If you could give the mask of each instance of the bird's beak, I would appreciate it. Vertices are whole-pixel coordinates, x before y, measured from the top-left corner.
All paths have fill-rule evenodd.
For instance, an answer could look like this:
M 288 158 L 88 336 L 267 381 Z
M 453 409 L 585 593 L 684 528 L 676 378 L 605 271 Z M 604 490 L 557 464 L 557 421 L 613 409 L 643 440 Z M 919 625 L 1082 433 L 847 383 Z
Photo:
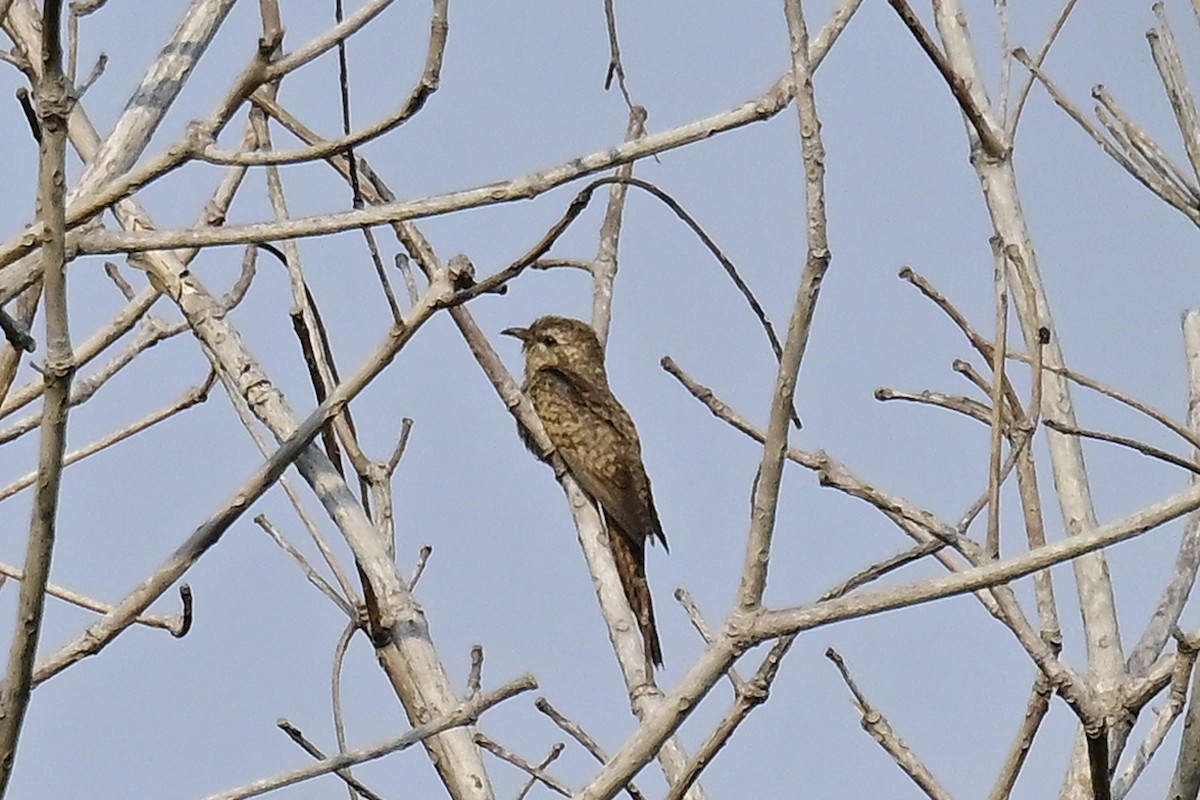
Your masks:
M 501 334 L 516 338 L 524 342 L 528 342 L 531 336 L 529 328 L 511 327 L 502 330 Z

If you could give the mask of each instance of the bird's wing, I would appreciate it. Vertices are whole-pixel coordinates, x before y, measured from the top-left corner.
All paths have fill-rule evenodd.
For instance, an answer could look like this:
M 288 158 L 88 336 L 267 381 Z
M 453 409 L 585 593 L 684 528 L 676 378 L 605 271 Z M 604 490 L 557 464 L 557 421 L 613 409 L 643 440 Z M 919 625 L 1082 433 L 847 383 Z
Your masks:
M 566 437 L 554 442 L 561 456 L 584 490 L 600 504 L 604 512 L 638 544 L 649 537 L 657 537 L 666 548 L 666 540 L 654 506 L 649 481 L 641 464 L 640 447 L 632 420 L 606 388 L 595 386 L 568 370 L 548 369 L 540 372 L 549 385 L 572 406 L 591 416 L 601 428 L 592 430 L 586 443 Z M 616 457 L 614 449 L 600 441 L 602 437 L 634 443 L 638 451 L 634 460 Z

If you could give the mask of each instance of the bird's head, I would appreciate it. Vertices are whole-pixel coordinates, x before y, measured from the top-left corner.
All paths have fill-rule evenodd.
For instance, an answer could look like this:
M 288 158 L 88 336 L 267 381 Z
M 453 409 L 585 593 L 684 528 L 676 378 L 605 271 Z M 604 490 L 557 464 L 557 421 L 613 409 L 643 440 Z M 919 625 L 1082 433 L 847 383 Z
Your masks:
M 501 333 L 522 340 L 526 362 L 526 374 L 532 374 L 543 369 L 560 369 L 578 372 L 584 372 L 597 369 L 603 374 L 604 354 L 594 329 L 586 323 L 576 319 L 557 316 L 543 316 L 535 321 L 527 328 L 514 327 L 505 329 Z

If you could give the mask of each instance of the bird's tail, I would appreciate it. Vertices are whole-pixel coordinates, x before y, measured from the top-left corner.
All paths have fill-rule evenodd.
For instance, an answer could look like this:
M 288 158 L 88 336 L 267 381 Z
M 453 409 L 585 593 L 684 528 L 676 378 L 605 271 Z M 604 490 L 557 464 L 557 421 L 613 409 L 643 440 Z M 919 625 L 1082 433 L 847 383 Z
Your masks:
M 644 651 L 649 662 L 660 667 L 663 665 L 661 646 L 657 632 L 650 589 L 645 575 L 645 551 L 644 540 L 638 544 L 615 525 L 609 524 L 609 542 L 625 596 L 638 623 L 643 639 Z

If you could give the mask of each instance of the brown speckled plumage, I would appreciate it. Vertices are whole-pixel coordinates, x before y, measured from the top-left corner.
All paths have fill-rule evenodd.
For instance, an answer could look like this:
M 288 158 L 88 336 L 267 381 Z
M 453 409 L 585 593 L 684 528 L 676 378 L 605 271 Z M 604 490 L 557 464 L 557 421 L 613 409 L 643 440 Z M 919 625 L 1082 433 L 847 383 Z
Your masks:
M 512 328 L 503 331 L 522 340 L 527 364 L 523 386 L 560 457 L 584 490 L 598 503 L 608 527 L 610 546 L 628 602 L 638 622 L 649 662 L 662 666 L 662 656 L 645 569 L 645 543 L 648 538 L 657 538 L 666 548 L 667 542 L 655 509 L 650 484 L 642 460 L 640 441 L 631 418 L 610 390 L 605 369 L 603 350 L 592 328 L 581 320 L 545 315 L 526 329 Z M 526 445 L 537 452 L 523 429 Z

